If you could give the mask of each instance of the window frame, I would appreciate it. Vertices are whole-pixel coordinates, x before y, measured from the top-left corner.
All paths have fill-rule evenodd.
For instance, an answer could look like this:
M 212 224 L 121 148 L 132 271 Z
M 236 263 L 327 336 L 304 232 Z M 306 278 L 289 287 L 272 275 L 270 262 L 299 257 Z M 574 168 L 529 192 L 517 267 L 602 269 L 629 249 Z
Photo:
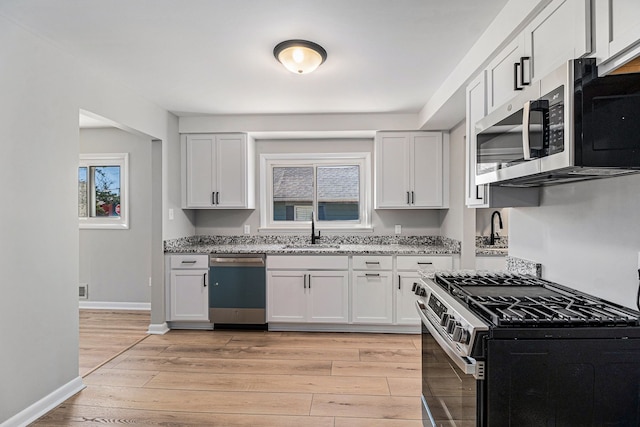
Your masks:
M 115 229 L 122 230 L 129 229 L 130 208 L 129 201 L 129 153 L 92 153 L 90 154 L 79 154 L 79 160 L 78 169 L 85 167 L 87 168 L 87 192 L 88 210 L 90 211 L 95 199 L 95 194 L 92 194 L 94 185 L 89 185 L 92 181 L 89 171 L 91 167 L 116 166 L 120 166 L 120 199 L 121 215 L 117 217 L 91 217 L 93 216 L 82 217 L 78 216 L 80 229 Z
M 312 205 L 316 229 L 327 231 L 372 231 L 371 219 L 372 209 L 371 153 L 365 152 L 357 152 L 355 153 L 264 153 L 260 155 L 260 231 L 292 231 L 309 230 L 311 221 L 274 221 L 273 194 L 273 167 L 314 167 L 314 193 Z M 360 171 L 359 194 L 360 198 L 359 215 L 360 219 L 356 221 L 318 221 L 317 188 L 315 188 L 316 172 L 316 166 L 344 166 L 357 165 Z

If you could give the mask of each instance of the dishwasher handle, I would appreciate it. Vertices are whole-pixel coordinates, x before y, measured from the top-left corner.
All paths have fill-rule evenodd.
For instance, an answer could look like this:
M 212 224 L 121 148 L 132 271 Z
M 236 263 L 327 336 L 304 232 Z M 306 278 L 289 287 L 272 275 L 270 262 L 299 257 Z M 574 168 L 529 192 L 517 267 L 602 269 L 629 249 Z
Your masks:
M 265 267 L 265 255 L 251 255 L 247 256 L 246 254 L 237 255 L 217 254 L 212 254 L 210 257 L 210 266 L 215 267 Z

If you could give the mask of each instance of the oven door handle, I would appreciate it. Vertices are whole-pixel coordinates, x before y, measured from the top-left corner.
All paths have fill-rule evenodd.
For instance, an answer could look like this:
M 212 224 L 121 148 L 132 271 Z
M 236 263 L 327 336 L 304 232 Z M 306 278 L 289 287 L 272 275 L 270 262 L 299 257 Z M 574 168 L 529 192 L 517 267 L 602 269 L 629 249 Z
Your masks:
M 462 357 L 457 354 L 440 334 L 428 319 L 422 309 L 419 301 L 416 301 L 416 309 L 420 317 L 422 322 L 428 329 L 431 335 L 446 354 L 450 357 L 457 367 L 461 369 L 466 374 L 476 375 L 477 368 L 476 362 L 474 359 L 467 357 Z

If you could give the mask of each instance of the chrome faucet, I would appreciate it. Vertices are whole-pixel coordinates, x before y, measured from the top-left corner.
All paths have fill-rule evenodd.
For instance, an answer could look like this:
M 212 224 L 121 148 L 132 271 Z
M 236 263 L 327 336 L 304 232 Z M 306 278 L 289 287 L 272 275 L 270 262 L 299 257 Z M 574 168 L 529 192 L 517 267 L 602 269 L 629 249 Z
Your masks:
M 503 225 L 501 215 L 499 211 L 494 211 L 491 216 L 491 226 L 490 245 L 494 245 L 495 244 L 497 239 L 499 239 L 499 236 L 497 232 L 495 232 L 494 225 L 494 218 L 497 214 L 499 222 L 499 228 L 503 230 Z
M 321 233 L 319 229 L 317 236 L 315 233 L 314 214 L 312 210 L 311 215 L 311 244 L 315 244 L 316 242 L 317 239 L 318 241 L 321 237 Z

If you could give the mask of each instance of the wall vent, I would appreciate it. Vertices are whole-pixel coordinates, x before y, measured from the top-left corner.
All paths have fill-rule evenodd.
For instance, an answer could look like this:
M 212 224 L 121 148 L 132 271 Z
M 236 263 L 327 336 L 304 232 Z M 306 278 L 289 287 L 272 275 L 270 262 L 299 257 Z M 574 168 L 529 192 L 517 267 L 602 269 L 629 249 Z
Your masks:
M 88 299 L 88 284 L 84 283 L 79 285 L 79 299 Z

